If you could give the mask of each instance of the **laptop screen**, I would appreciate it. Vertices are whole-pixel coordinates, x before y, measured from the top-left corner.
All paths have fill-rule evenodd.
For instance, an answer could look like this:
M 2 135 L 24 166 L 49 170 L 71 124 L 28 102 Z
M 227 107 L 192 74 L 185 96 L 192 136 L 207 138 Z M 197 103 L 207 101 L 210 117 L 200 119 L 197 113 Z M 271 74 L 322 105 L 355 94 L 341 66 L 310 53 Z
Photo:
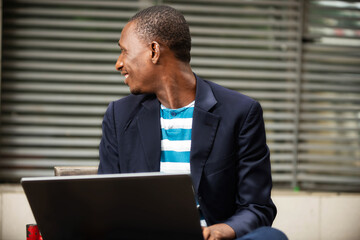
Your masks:
M 185 174 L 141 173 L 123 174 L 53 177 L 23 178 L 21 182 L 44 240 L 71 239 L 178 239 L 203 239 L 199 216 L 196 206 L 191 177 Z

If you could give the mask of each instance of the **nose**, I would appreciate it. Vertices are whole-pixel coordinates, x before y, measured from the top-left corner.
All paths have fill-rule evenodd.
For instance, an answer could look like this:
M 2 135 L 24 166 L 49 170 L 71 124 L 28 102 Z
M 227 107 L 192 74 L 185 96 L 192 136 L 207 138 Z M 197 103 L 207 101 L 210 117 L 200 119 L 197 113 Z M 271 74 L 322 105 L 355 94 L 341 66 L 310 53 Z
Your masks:
M 123 67 L 123 61 L 121 53 L 120 56 L 118 58 L 116 62 L 115 67 L 117 71 L 121 71 Z

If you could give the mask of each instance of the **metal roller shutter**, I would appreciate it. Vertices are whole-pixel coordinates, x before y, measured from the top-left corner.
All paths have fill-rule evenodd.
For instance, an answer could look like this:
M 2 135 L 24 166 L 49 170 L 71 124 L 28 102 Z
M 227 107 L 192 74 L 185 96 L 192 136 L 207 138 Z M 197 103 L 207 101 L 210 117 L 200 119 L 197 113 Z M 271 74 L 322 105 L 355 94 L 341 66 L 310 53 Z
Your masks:
M 100 1 L 10 0 L 4 2 L 4 10 L 1 132 L 0 179 L 17 181 L 19 177 L 30 176 L 53 175 L 52 166 L 57 165 L 98 165 L 98 146 L 101 133 L 101 121 L 108 102 L 128 94 L 128 90 L 114 67 L 118 54 L 117 42 L 122 28 L 130 17 L 140 9 L 156 3 L 168 4 L 183 12 L 190 25 L 192 36 L 192 67 L 198 75 L 257 99 L 263 107 L 268 143 L 271 150 L 271 158 L 274 183 L 276 187 L 360 191 L 359 72 L 359 53 L 358 36 L 336 36 L 354 45 L 334 45 L 333 36 L 329 36 L 328 23 L 334 14 L 343 21 L 338 29 L 351 28 L 353 32 L 359 32 L 359 7 L 354 2 L 344 6 L 325 6 L 328 1 L 196 0 L 131 1 Z
M 304 35 L 305 39 L 303 59 L 304 59 L 302 85 L 298 164 L 298 177 L 299 185 L 303 188 L 345 191 L 360 191 L 360 5 L 359 1 L 308 1 L 306 5 L 306 26 Z

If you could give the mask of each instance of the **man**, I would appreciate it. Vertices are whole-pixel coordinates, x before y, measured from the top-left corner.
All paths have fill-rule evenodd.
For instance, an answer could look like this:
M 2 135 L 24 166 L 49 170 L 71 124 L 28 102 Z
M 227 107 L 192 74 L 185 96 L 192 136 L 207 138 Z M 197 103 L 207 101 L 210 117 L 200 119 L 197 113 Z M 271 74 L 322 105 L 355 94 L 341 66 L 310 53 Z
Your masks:
M 261 107 L 257 102 L 243 95 L 202 79 L 194 74 L 190 66 L 190 57 L 191 41 L 189 28 L 182 14 L 168 6 L 154 6 L 141 11 L 134 16 L 123 29 L 119 43 L 121 53 L 116 63 L 116 68 L 125 78 L 125 82 L 129 87 L 132 94 L 120 100 L 110 103 L 103 120 L 103 134 L 100 146 L 100 158 L 99 173 L 152 172 L 156 171 L 175 172 L 191 172 L 198 203 L 207 226 L 203 231 L 204 239 L 231 239 L 238 238 L 262 226 L 270 226 L 276 214 L 276 209 L 270 197 L 272 185 L 269 156 L 269 150 L 266 145 L 265 133 Z M 269 240 L 272 231 L 267 231 Z

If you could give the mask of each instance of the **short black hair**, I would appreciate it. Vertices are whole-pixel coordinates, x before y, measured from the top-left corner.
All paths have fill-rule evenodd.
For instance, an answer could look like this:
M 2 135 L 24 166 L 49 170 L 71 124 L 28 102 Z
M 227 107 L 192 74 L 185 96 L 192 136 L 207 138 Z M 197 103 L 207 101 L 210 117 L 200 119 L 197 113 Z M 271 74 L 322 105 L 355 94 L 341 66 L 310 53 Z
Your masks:
M 170 50 L 174 52 L 176 58 L 184 62 L 189 63 L 191 58 L 190 54 L 191 46 L 191 39 L 189 27 L 183 15 L 177 10 L 171 7 L 163 5 L 157 5 L 142 10 L 134 15 L 128 22 L 135 21 L 136 25 L 135 29 L 141 38 L 146 41 L 158 41 L 166 45 Z

